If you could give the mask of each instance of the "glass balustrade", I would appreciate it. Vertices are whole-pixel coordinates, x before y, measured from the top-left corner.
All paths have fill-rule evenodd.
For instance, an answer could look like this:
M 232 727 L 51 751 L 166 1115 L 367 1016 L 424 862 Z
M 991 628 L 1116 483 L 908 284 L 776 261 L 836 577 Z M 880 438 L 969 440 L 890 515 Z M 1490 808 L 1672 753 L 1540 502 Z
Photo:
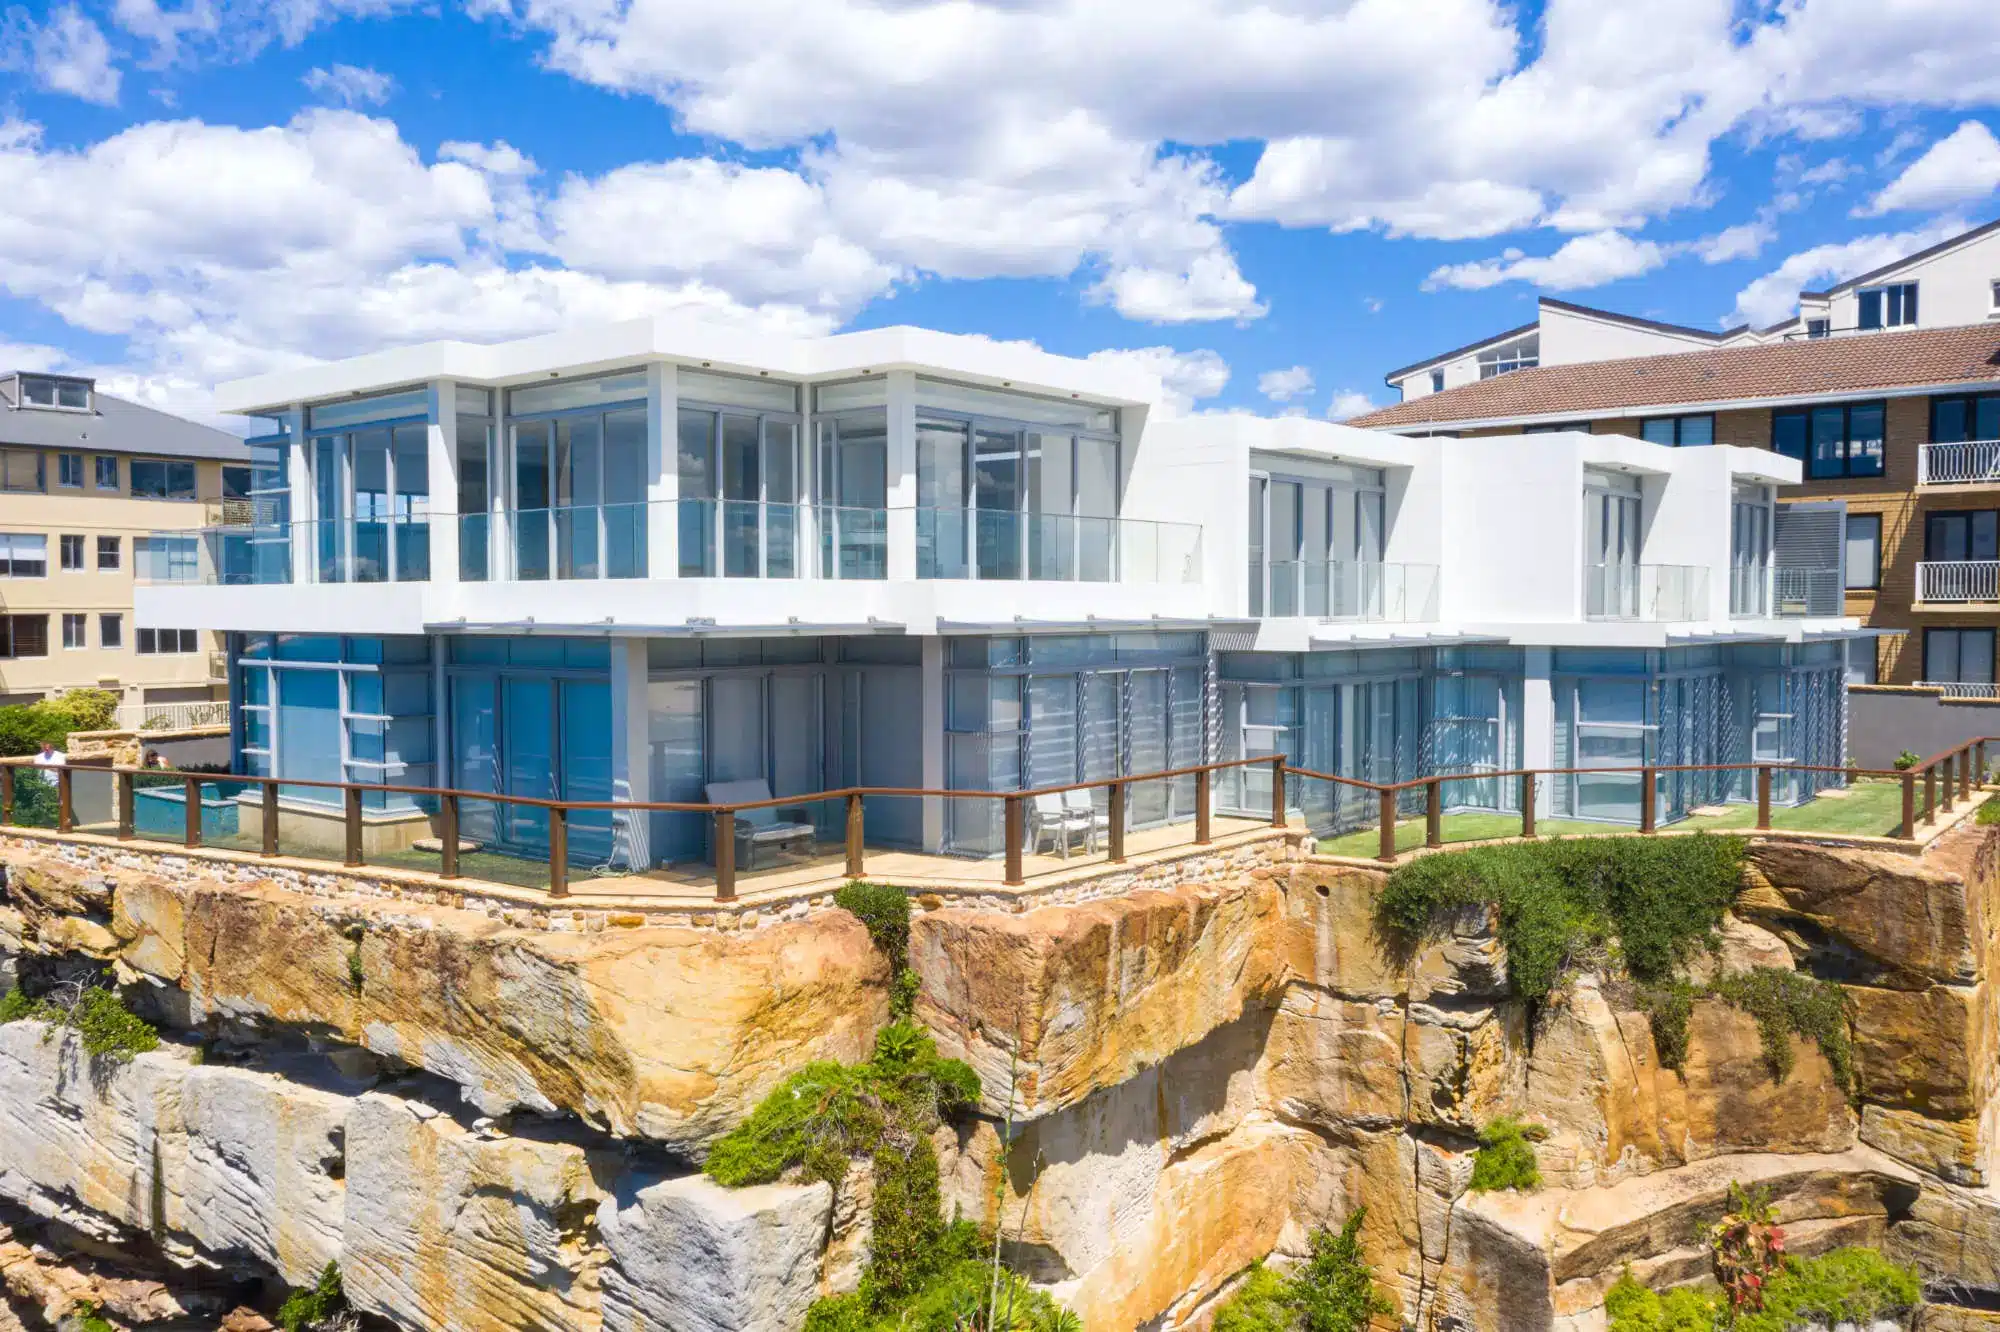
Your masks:
M 1345 561 L 1274 561 L 1269 565 L 1267 606 L 1270 617 L 1300 616 L 1319 619 L 1388 622 L 1426 622 L 1437 618 L 1438 567 L 1434 565 Z

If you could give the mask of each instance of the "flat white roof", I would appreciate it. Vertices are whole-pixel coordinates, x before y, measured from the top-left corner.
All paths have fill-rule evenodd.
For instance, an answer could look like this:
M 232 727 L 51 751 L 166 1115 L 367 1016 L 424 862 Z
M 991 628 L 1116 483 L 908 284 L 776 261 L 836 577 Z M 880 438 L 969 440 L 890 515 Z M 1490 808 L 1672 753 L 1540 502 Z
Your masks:
M 227 413 L 277 412 L 293 404 L 369 393 L 441 379 L 499 387 L 659 361 L 806 383 L 895 370 L 908 370 L 1024 392 L 1073 397 L 1106 406 L 1149 407 L 1158 394 L 1154 378 L 1130 367 L 1056 355 L 1028 345 L 904 326 L 808 338 L 704 324 L 679 318 L 633 320 L 489 344 L 449 341 L 429 342 L 225 382 L 216 389 L 216 406 Z

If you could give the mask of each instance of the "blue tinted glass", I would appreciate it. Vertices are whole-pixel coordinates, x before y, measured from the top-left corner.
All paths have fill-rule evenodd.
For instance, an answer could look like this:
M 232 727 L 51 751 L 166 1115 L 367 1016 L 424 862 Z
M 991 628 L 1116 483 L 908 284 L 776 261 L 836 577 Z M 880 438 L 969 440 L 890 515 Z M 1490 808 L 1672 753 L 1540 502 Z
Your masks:
M 1642 438 L 1649 442 L 1672 446 L 1675 442 L 1675 421 L 1671 418 L 1659 418 L 1643 421 L 1641 429 Z
M 603 640 L 570 640 L 564 646 L 564 664 L 574 668 L 609 668 L 609 643 Z
M 1679 435 L 1678 442 L 1681 447 L 1705 446 L 1714 444 L 1714 416 L 1700 415 L 1681 418 L 1679 422 Z
M 507 641 L 508 660 L 513 664 L 558 667 L 564 663 L 564 642 L 559 639 L 540 639 L 525 637 Z
M 1804 461 L 1806 456 L 1807 418 L 1804 412 L 1774 412 L 1772 444 L 1774 450 L 1785 456 Z
M 373 674 L 351 673 L 349 677 L 349 711 L 356 714 L 379 715 L 384 713 L 383 686 L 381 677 Z
M 1961 398 L 1935 399 L 1933 403 L 1931 441 L 1941 443 L 1963 442 L 1967 439 L 1968 411 L 1968 401 Z
M 340 660 L 341 640 L 335 636 L 283 634 L 277 637 L 275 655 L 279 660 L 325 662 L 336 662 Z
M 508 658 L 508 640 L 488 637 L 470 637 L 450 639 L 450 658 L 453 662 L 463 664 L 504 664 Z

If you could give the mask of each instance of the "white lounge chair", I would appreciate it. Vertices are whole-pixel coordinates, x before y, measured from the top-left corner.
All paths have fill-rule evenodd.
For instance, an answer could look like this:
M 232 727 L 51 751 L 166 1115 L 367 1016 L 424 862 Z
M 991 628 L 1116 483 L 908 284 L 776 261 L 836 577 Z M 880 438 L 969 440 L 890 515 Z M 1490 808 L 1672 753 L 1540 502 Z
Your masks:
M 1029 838 L 1031 851 L 1039 852 L 1044 841 L 1049 841 L 1065 860 L 1069 857 L 1072 838 L 1081 835 L 1088 846 L 1091 837 L 1091 822 L 1068 808 L 1062 792 L 1035 794 L 1030 812 Z
M 1098 849 L 1100 833 L 1108 839 L 1109 824 L 1109 813 L 1096 807 L 1093 789 L 1079 788 L 1062 793 L 1065 808 L 1073 818 L 1083 823 L 1086 829 L 1086 852 L 1094 853 Z
M 800 851 L 810 854 L 816 837 L 812 823 L 781 820 L 778 807 L 768 806 L 763 808 L 737 811 L 734 822 L 737 869 L 755 869 L 775 863 L 778 855 Z M 768 783 L 759 778 L 706 784 L 706 800 L 713 805 L 731 805 L 773 799 Z

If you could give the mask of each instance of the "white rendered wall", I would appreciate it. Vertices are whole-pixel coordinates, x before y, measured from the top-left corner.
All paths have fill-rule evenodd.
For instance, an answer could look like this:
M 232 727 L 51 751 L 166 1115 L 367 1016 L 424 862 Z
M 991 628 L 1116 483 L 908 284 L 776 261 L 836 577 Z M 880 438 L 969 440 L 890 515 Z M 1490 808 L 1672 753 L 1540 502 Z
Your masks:
M 1715 345 L 1714 339 L 1674 333 L 1586 315 L 1545 305 L 1539 309 L 1541 366 L 1584 363 L 1707 349 Z
M 1994 309 L 1992 284 L 2000 278 L 2000 231 L 1995 231 L 1956 249 L 1922 261 L 1906 264 L 1866 284 L 1869 288 L 1911 281 L 1919 283 L 1919 328 L 1934 328 L 2000 322 L 2000 312 Z M 1859 322 L 1859 287 L 1838 293 L 1831 301 L 1831 327 L 1835 330 L 1853 329 Z
M 1448 486 L 1443 507 L 1445 564 L 1440 576 L 1446 619 L 1484 623 L 1577 621 L 1580 617 L 1582 578 L 1582 465 L 1575 435 L 1556 435 L 1437 441 Z

